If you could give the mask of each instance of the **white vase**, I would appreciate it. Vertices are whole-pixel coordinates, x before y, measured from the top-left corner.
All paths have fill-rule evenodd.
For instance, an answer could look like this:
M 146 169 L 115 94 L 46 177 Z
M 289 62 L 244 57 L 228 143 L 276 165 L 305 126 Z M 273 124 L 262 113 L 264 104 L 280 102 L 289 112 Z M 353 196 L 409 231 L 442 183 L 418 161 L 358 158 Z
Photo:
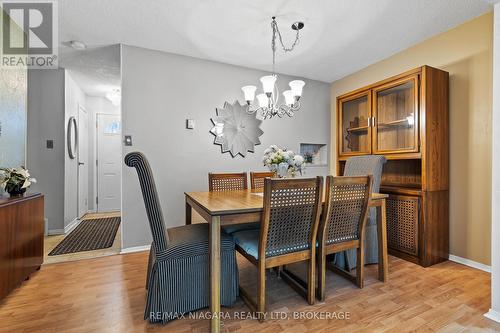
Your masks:
M 286 178 L 286 177 L 288 174 L 288 170 L 289 166 L 288 163 L 283 162 L 279 164 L 277 168 L 277 173 L 279 178 Z

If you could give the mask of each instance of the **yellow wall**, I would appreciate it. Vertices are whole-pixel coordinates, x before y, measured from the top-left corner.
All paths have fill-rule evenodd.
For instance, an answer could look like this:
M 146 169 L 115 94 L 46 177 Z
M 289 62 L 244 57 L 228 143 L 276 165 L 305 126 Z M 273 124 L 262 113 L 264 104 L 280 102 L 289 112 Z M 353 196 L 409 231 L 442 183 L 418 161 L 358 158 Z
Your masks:
M 336 144 L 336 97 L 342 94 L 416 67 L 427 65 L 448 71 L 450 75 L 450 253 L 454 255 L 490 265 L 491 195 L 491 156 L 492 79 L 493 15 L 488 13 L 453 29 L 436 36 L 339 80 L 332 83 L 331 91 L 332 103 L 332 112 L 331 173 L 335 172 Z

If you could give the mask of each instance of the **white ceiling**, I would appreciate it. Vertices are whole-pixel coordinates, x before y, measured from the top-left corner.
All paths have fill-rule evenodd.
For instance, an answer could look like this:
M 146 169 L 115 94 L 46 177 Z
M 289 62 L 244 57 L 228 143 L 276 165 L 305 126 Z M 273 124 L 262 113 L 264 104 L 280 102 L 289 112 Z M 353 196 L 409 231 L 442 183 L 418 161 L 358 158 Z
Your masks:
M 270 40 L 271 36 L 270 17 L 276 15 L 280 29 L 287 44 L 291 43 L 295 33 L 290 29 L 291 23 L 299 20 L 305 23 L 300 43 L 292 53 L 277 52 L 277 72 L 331 82 L 367 66 L 434 35 L 449 29 L 490 10 L 495 0 L 171 0 L 167 1 L 147 0 L 60 0 L 60 41 L 80 40 L 92 47 L 121 43 L 270 71 L 271 59 Z M 61 51 L 61 62 L 67 61 L 65 51 Z
M 75 50 L 64 45 L 60 49 L 60 54 L 59 66 L 70 70 L 70 74 L 80 87 L 87 95 L 104 97 L 108 93 L 121 87 L 120 52 L 120 48 L 118 44 L 107 46 L 93 46 L 81 51 Z

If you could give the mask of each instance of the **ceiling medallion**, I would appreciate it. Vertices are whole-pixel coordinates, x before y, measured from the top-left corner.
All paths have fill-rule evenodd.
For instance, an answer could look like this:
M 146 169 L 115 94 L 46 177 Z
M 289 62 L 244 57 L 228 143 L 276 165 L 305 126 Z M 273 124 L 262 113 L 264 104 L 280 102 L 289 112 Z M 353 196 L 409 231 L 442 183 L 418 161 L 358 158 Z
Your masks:
M 272 68 L 272 74 L 260 78 L 262 86 L 263 93 L 257 95 L 258 106 L 254 106 L 255 94 L 257 87 L 253 85 L 248 85 L 241 88 L 244 94 L 248 107 L 247 113 L 260 113 L 263 119 L 268 119 L 275 116 L 282 117 L 285 115 L 292 117 L 294 113 L 299 110 L 301 106 L 299 101 L 305 82 L 301 80 L 294 80 L 289 83 L 290 89 L 283 92 L 284 103 L 279 105 L 279 91 L 276 84 L 277 78 L 275 71 L 276 45 L 277 36 L 284 52 L 292 52 L 299 41 L 300 30 L 304 27 L 304 22 L 296 22 L 292 24 L 292 29 L 296 31 L 296 35 L 295 40 L 291 46 L 287 48 L 284 44 L 275 17 L 272 17 L 271 27 L 272 31 L 271 49 L 273 53 Z
M 259 137 L 264 133 L 260 128 L 262 120 L 257 119 L 255 113 L 248 113 L 248 105 L 241 105 L 237 100 L 232 104 L 225 101 L 224 108 L 216 108 L 217 116 L 211 119 L 214 126 L 210 131 L 215 137 L 214 144 L 221 145 L 222 153 L 229 152 L 233 158 L 239 154 L 245 158 L 247 152 L 254 152 L 254 146 L 260 144 Z

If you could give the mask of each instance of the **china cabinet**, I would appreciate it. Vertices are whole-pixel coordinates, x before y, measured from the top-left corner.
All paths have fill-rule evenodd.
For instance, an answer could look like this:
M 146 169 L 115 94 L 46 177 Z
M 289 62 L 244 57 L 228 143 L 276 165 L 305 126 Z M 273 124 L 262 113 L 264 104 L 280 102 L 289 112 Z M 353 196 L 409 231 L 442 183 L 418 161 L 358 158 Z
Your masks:
M 423 266 L 429 266 L 447 259 L 449 247 L 449 144 L 448 73 L 429 66 L 423 66 L 337 97 L 337 174 L 342 175 L 345 162 L 351 156 L 371 154 L 383 154 L 387 159 L 383 172 L 380 192 L 389 194 L 387 201 L 387 216 L 388 244 L 390 253 Z

